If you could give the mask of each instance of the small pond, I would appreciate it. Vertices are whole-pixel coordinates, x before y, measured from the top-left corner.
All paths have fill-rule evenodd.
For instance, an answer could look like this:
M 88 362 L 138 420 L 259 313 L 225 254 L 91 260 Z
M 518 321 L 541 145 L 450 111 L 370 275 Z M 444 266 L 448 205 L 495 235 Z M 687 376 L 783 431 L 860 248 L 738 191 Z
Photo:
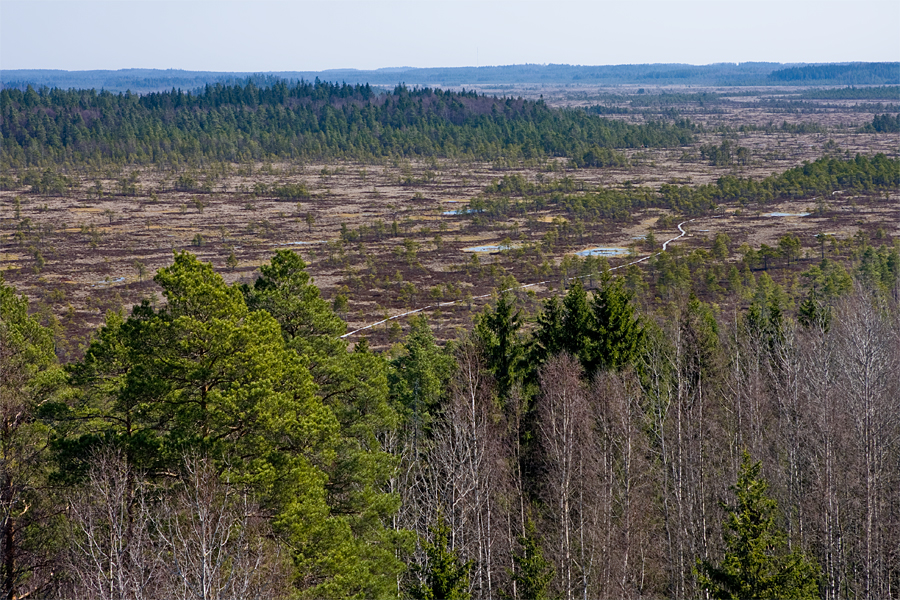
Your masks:
M 110 278 L 106 279 L 96 282 L 93 286 L 94 287 L 98 285 L 111 285 L 116 283 L 120 283 L 125 281 L 125 277 L 118 277 L 114 278 Z
M 458 215 L 469 214 L 477 212 L 481 212 L 474 209 L 468 208 L 470 209 L 463 209 L 444 211 L 443 210 L 442 215 Z
M 773 212 L 771 213 L 767 213 L 762 216 L 771 217 L 801 217 L 808 216 L 810 213 L 807 212 L 799 213 Z
M 596 247 L 577 252 L 576 255 L 581 256 L 602 256 L 607 257 L 620 256 L 628 254 L 628 249 L 617 247 Z
M 468 247 L 461 249 L 465 252 L 487 253 L 491 253 L 498 252 L 502 250 L 507 250 L 515 247 L 515 245 L 511 246 L 507 245 L 485 245 L 479 246 Z

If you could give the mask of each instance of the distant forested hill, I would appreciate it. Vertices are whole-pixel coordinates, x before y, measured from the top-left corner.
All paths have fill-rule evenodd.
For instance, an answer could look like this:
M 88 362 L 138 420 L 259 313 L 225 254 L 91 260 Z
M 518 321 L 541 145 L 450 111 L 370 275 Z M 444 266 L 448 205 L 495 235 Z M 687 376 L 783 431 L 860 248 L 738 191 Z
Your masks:
M 3 166 L 14 167 L 112 162 L 125 163 L 178 163 L 202 160 L 240 161 L 284 157 L 307 159 L 332 158 L 363 159 L 386 156 L 440 156 L 485 159 L 515 159 L 580 155 L 592 147 L 680 146 L 692 141 L 691 124 L 685 121 L 670 124 L 659 122 L 636 125 L 605 119 L 585 111 L 552 109 L 541 101 L 489 97 L 471 92 L 449 92 L 427 88 L 415 89 L 399 86 L 389 93 L 379 93 L 366 85 L 274 81 L 270 86 L 213 84 L 197 94 L 173 90 L 140 96 L 88 90 L 1 90 L 0 97 Z
M 769 82 L 780 83 L 815 84 L 874 85 L 895 84 L 900 82 L 900 62 L 886 62 L 884 63 L 863 63 L 812 65 L 785 68 L 773 72 L 768 76 Z
M 892 85 L 900 84 L 900 63 L 860 63 L 813 65 L 793 65 L 748 62 L 705 65 L 668 64 L 612 65 L 601 66 L 536 64 L 476 67 L 432 68 L 414 68 L 406 67 L 369 70 L 340 69 L 315 72 L 306 71 L 269 73 L 265 75 L 295 81 L 303 79 L 392 87 L 400 83 L 424 86 L 449 86 L 533 83 L 546 84 L 665 85 L 670 84 L 695 85 Z M 173 89 L 196 90 L 208 84 L 233 84 L 255 74 L 250 73 L 210 72 L 146 69 L 127 69 L 116 71 L 7 70 L 2 73 L 2 86 L 24 90 L 29 86 L 88 89 L 141 93 Z

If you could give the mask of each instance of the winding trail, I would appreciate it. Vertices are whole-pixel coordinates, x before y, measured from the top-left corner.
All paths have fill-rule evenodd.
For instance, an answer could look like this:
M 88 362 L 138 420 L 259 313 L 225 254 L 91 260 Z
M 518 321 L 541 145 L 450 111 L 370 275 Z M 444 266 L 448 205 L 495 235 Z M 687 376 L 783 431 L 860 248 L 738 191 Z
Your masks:
M 395 315 L 344 334 L 339 338 L 346 338 L 385 323 L 432 309 L 456 305 L 466 301 L 488 298 L 492 296 L 494 292 L 482 295 L 475 296 L 469 299 L 444 302 L 430 305 Z M 613 267 L 603 272 L 609 272 L 643 262 L 660 255 L 667 250 L 668 244 L 684 237 L 687 233 L 682 226 L 696 219 L 689 219 L 676 225 L 681 234 L 663 242 L 661 251 L 628 263 Z M 513 287 L 502 290 L 501 292 L 517 290 L 557 282 L 553 279 Z M 567 278 L 566 281 L 588 278 L 591 275 L 583 275 Z

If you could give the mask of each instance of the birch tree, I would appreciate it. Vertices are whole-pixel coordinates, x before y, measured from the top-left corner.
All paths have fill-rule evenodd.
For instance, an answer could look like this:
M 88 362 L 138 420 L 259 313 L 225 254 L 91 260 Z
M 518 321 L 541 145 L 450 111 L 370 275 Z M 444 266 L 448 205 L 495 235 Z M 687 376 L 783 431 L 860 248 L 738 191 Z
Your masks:
M 509 547 L 507 541 L 508 512 L 512 506 L 508 499 L 509 459 L 505 425 L 494 395 L 493 378 L 489 372 L 481 349 L 473 338 L 462 341 L 456 352 L 457 369 L 451 381 L 451 393 L 439 424 L 435 428 L 433 449 L 429 456 L 430 490 L 433 506 L 444 514 L 450 529 L 450 549 L 458 552 L 463 561 L 473 561 L 470 584 L 473 596 L 492 598 L 505 586 L 507 575 L 501 565 L 508 564 Z
M 595 487 L 594 457 L 590 451 L 591 413 L 585 388 L 580 378 L 582 371 L 577 359 L 565 352 L 549 359 L 540 372 L 540 392 L 537 399 L 538 429 L 544 480 L 543 498 L 546 505 L 546 518 L 553 535 L 548 537 L 552 556 L 557 564 L 558 587 L 563 598 L 572 600 L 580 587 L 586 593 L 590 583 L 579 577 L 579 572 L 587 573 L 593 558 L 586 553 L 580 556 L 579 548 L 586 548 L 578 542 L 584 532 L 583 510 L 595 500 L 584 496 L 586 491 Z
M 839 305 L 835 322 L 839 356 L 844 372 L 840 380 L 840 389 L 846 400 L 855 430 L 855 451 L 860 482 L 859 497 L 863 519 L 856 539 L 861 567 L 861 583 L 860 596 L 864 598 L 885 598 L 890 594 L 888 573 L 893 567 L 887 563 L 888 552 L 884 518 L 893 516 L 889 508 L 900 492 L 896 487 L 897 478 L 888 474 L 896 471 L 897 432 L 900 404 L 892 376 L 898 367 L 896 351 L 890 342 L 892 338 L 887 321 L 886 308 L 877 298 L 862 290 L 858 291 Z

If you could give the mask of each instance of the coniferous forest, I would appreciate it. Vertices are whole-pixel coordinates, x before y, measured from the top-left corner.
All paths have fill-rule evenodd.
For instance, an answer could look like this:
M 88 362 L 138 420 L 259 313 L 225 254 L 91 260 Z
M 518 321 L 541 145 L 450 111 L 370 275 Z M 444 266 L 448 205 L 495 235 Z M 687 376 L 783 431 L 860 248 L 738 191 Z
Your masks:
M 282 158 L 306 159 L 335 158 L 369 159 L 386 156 L 440 156 L 484 159 L 574 155 L 580 148 L 596 144 L 605 147 L 678 146 L 691 140 L 690 123 L 670 125 L 658 122 L 630 126 L 620 122 L 604 120 L 576 110 L 550 110 L 543 102 L 480 96 L 473 92 L 445 92 L 439 89 L 410 89 L 400 85 L 389 94 L 376 94 L 369 85 L 339 85 L 322 82 L 289 84 L 279 81 L 261 88 L 250 82 L 245 85 L 208 85 L 198 95 L 175 90 L 142 96 L 85 90 L 0 90 L 4 163 L 14 166 L 39 166 L 62 163 L 98 165 L 105 162 L 178 164 L 187 161 L 243 161 Z
M 642 91 L 628 107 L 558 108 L 536 100 L 400 86 L 385 93 L 368 86 L 270 81 L 137 95 L 79 90 L 0 89 L 3 174 L 0 303 L 0 586 L 3 598 L 416 598 L 895 598 L 900 596 L 900 243 L 895 222 L 900 166 L 896 151 L 849 153 L 818 137 L 814 159 L 793 161 L 745 141 L 825 134 L 777 125 L 754 127 L 715 126 L 706 93 L 648 102 Z M 73 307 L 78 300 L 47 262 L 109 264 L 139 233 L 194 236 L 192 244 L 165 241 L 161 265 L 134 261 L 135 278 L 121 284 L 137 302 Z M 271 203 L 279 222 L 219 229 L 218 238 L 147 216 L 163 196 L 176 199 L 164 218 L 214 219 L 221 207 L 244 205 L 249 220 Z M 357 228 L 347 227 L 348 207 L 333 200 L 342 169 L 353 170 L 374 203 L 390 201 L 391 225 L 365 212 Z M 896 131 L 893 105 L 867 111 L 863 122 L 825 132 L 874 140 Z M 626 254 L 595 257 L 575 251 L 603 235 L 632 238 Z M 48 203 L 68 198 L 88 222 L 50 226 Z M 823 231 L 778 226 L 776 207 L 815 206 L 787 218 L 821 219 Z M 443 176 L 460 210 L 425 206 Z M 238 170 L 258 179 L 253 188 L 227 184 Z M 78 294 L 102 297 L 117 282 L 108 279 Z M 650 105 L 662 107 L 656 115 L 610 119 Z M 79 338 L 81 313 L 103 319 Z M 464 246 L 497 237 L 491 254 Z M 816 69 L 796 69 L 784 77 L 817 77 Z M 449 248 L 470 258 L 440 262 Z M 301 167 L 311 162 L 320 176 L 316 184 Z M 385 313 L 380 327 L 358 329 Z M 70 234 L 80 242 L 60 251 Z

